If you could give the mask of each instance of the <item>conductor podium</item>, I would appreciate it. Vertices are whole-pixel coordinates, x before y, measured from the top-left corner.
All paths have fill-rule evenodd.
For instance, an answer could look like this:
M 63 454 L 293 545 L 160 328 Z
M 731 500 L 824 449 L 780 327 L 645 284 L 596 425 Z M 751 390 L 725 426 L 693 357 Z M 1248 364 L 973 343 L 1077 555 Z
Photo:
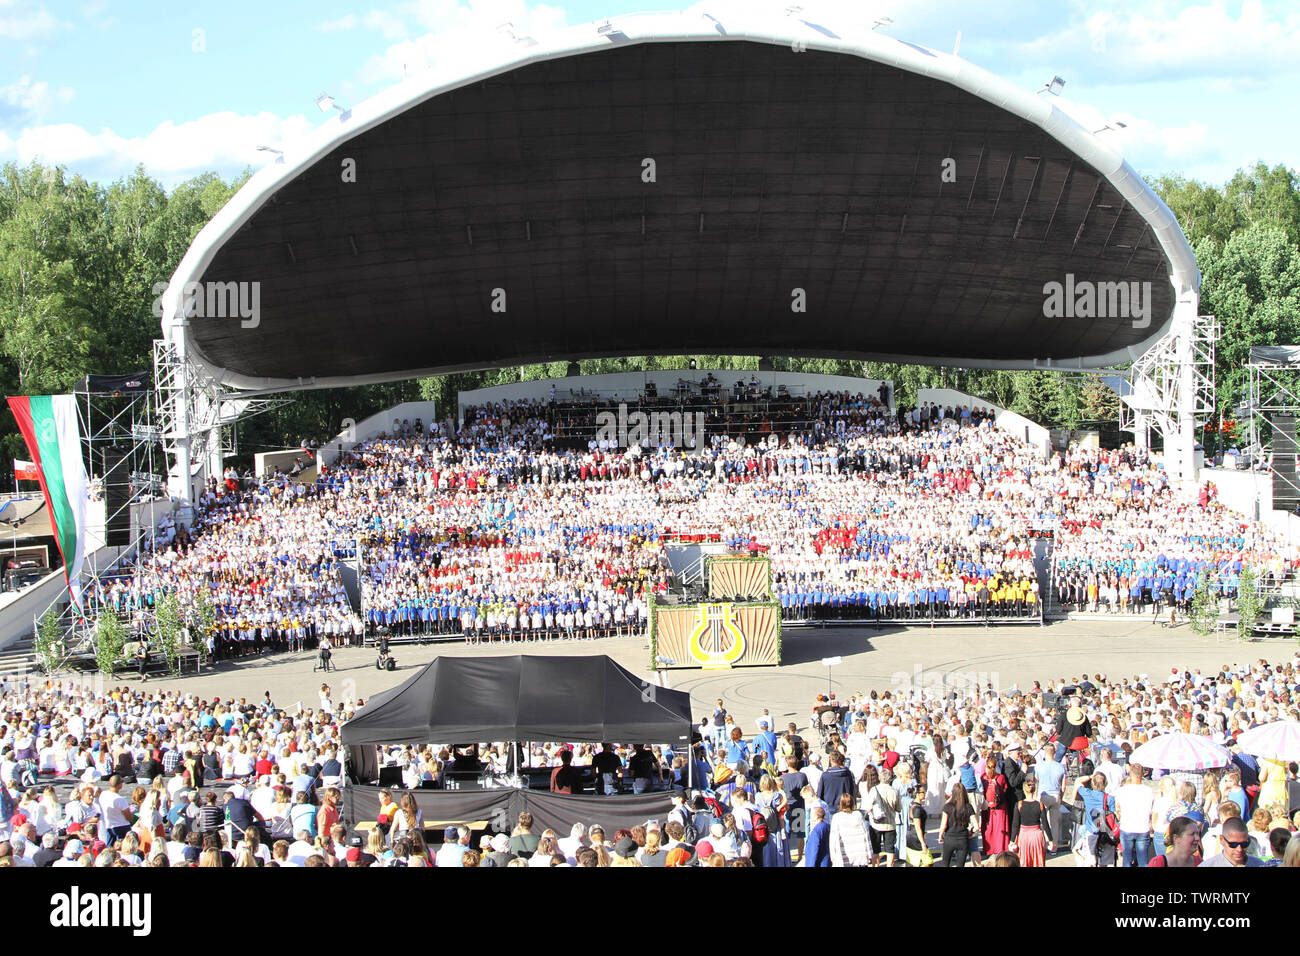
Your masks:
M 781 606 L 772 598 L 770 560 L 765 557 L 719 555 L 705 559 L 708 601 L 691 605 L 655 604 L 652 608 L 650 632 L 652 666 L 659 668 L 729 669 L 733 667 L 779 665 L 781 652 Z

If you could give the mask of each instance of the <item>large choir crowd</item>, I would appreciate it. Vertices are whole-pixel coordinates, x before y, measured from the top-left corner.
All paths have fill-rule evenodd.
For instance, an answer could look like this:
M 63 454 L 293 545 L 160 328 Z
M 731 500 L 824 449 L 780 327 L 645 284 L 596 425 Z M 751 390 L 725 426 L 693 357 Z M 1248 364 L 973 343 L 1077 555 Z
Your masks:
M 977 409 L 926 407 L 894 412 L 873 397 L 840 393 L 809 396 L 786 421 L 747 423 L 735 435 L 711 434 L 694 450 L 663 444 L 615 448 L 592 437 L 586 449 L 558 447 L 547 402 L 522 402 L 469 408 L 463 424 L 394 422 L 392 431 L 359 445 L 307 484 L 279 474 L 251 484 L 212 482 L 187 529 L 167 518 L 139 567 L 102 587 L 93 600 L 146 622 L 160 594 L 174 591 L 188 608 L 201 591 L 214 611 L 216 632 L 205 636 L 217 657 L 356 640 L 382 627 L 398 634 L 463 634 L 476 641 L 535 635 L 588 637 L 643 631 L 652 601 L 671 584 L 664 546 L 673 542 L 714 542 L 772 558 L 773 588 L 787 620 L 1037 619 L 1044 608 L 1038 573 L 1049 573 L 1060 605 L 1095 610 L 1141 610 L 1158 604 L 1185 605 L 1204 574 L 1215 593 L 1231 597 L 1246 565 L 1273 579 L 1290 574 L 1299 553 L 1260 526 L 1224 508 L 1205 487 L 1198 498 L 1174 491 L 1159 464 L 1135 448 L 1040 453 Z M 351 607 L 339 567 L 360 543 L 362 557 L 360 614 Z M 1036 568 L 1034 535 L 1052 533 L 1051 569 Z

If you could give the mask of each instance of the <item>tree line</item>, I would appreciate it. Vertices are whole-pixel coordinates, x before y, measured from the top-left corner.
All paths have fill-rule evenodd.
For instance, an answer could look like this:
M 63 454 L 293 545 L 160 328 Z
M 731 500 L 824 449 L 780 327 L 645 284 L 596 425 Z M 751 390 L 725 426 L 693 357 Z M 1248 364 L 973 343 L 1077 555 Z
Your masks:
M 213 172 L 188 180 L 168 192 L 141 167 L 122 180 L 103 186 L 56 166 L 9 164 L 0 169 L 0 383 L 8 396 L 68 392 L 86 374 L 124 374 L 152 367 L 151 341 L 161 334 L 153 308 L 156 284 L 168 281 L 196 235 L 249 178 L 248 169 L 228 182 Z M 1290 167 L 1260 163 L 1235 175 L 1221 187 L 1170 175 L 1148 180 L 1176 215 L 1194 250 L 1202 273 L 1201 311 L 1217 315 L 1224 333 L 1217 349 L 1218 418 L 1228 420 L 1247 392 L 1246 358 L 1251 345 L 1300 343 L 1300 181 Z M 1113 426 L 1118 416 L 1118 396 L 1096 376 L 1046 371 L 998 371 L 839 360 L 772 357 L 776 370 L 892 379 L 898 402 L 910 405 L 921 387 L 950 387 L 976 395 L 1050 427 Z M 438 376 L 423 380 L 298 393 L 292 402 L 239 425 L 240 456 L 336 435 L 344 418 L 362 419 L 393 404 L 419 398 L 438 400 L 440 409 L 454 409 L 459 390 L 566 375 L 567 361 Z M 757 370 L 758 356 L 678 355 L 580 361 L 582 374 L 686 367 L 692 357 L 700 368 Z M 9 488 L 11 458 L 27 456 L 11 415 L 0 416 L 0 483 Z M 1217 423 L 1204 437 L 1211 453 L 1221 434 Z

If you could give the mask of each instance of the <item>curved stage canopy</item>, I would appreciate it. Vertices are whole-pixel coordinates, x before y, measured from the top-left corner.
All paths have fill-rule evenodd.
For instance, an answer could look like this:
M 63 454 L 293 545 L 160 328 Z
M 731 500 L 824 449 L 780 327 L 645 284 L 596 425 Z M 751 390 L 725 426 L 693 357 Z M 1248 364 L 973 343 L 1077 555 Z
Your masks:
M 1088 367 L 1133 359 L 1165 331 L 1177 295 L 1200 284 L 1194 258 L 1173 216 L 1106 140 L 1082 128 L 1051 102 L 958 59 L 874 33 L 839 38 L 833 27 L 785 17 L 749 25 L 681 15 L 624 17 L 490 50 L 473 68 L 420 74 L 323 125 L 300 150 L 262 169 L 200 234 L 177 271 L 164 305 L 164 330 L 175 339 L 177 312 L 187 311 L 186 350 L 225 384 L 240 388 L 327 386 L 550 360 L 692 352 L 865 358 L 985 367 Z

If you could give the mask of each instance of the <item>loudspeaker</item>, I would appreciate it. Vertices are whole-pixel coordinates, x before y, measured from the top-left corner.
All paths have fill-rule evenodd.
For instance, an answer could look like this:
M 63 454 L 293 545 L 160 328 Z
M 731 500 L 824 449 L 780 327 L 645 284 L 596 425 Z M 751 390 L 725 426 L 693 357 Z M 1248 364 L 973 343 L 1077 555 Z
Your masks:
M 380 769 L 378 783 L 378 787 L 385 788 L 401 787 L 402 783 L 402 768 L 395 766 L 385 766 Z
M 1295 416 L 1291 414 L 1274 413 L 1269 419 L 1273 434 L 1273 508 L 1293 513 L 1300 502 L 1300 483 L 1297 479 L 1297 445 Z
M 103 484 L 106 513 L 106 544 L 110 546 L 125 546 L 130 544 L 131 519 L 129 504 L 131 496 L 130 483 L 130 448 L 123 446 L 110 446 L 103 449 Z

